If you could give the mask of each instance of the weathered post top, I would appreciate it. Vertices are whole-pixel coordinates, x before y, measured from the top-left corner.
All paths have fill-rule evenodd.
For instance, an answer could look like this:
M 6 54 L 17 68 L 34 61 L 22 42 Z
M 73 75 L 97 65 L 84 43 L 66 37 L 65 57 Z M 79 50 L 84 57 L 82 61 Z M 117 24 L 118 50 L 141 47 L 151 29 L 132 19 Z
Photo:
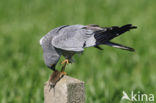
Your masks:
M 49 81 L 47 81 L 44 87 L 44 103 L 85 103 L 85 93 L 84 82 L 74 78 L 68 76 L 64 76 L 56 85 L 54 89 L 53 87 L 50 91 Z

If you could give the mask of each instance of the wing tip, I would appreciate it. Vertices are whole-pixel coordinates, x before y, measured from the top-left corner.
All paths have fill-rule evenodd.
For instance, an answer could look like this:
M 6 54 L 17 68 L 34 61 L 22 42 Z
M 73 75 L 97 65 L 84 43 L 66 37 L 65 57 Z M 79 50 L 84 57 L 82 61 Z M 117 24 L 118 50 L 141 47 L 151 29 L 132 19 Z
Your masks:
M 131 52 L 135 52 L 135 49 L 133 48 L 128 48 L 127 50 Z
M 131 25 L 133 24 L 127 24 L 121 27 L 121 28 L 125 27 L 129 27 L 131 29 L 135 29 L 139 27 L 135 26 Z

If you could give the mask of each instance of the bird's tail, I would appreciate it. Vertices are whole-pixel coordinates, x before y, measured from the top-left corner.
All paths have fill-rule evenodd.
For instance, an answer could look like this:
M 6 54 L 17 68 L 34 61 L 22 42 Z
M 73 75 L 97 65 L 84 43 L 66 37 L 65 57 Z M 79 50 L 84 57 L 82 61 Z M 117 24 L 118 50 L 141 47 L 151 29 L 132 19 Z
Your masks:
M 102 29 L 104 30 L 96 31 L 94 37 L 96 40 L 96 46 L 95 44 L 96 48 L 98 48 L 96 47 L 101 48 L 97 45 L 105 44 L 109 46 L 110 46 L 126 50 L 133 51 L 134 51 L 134 49 L 126 46 L 125 46 L 115 43 L 109 41 L 116 37 L 132 29 L 138 28 L 136 26 L 132 26 L 132 24 L 128 24 L 126 25 L 125 25 L 121 27 L 115 26 L 104 28 Z

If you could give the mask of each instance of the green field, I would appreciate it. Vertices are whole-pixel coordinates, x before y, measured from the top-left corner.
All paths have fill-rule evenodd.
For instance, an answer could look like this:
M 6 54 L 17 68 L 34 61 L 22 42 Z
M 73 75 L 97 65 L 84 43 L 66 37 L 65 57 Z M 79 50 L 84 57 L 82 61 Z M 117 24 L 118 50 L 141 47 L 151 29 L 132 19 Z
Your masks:
M 113 41 L 136 48 L 136 52 L 133 53 L 106 46 L 101 47 L 105 49 L 102 52 L 94 48 L 88 48 L 81 56 L 75 55 L 75 63 L 68 65 L 66 71 L 69 75 L 79 79 L 85 81 L 86 91 L 86 103 L 132 103 L 128 101 L 121 101 L 122 93 L 123 90 L 130 94 L 131 91 L 145 93 L 149 94 L 150 93 L 154 94 L 156 99 L 156 19 L 156 0 L 1 0 L 0 3 L 0 71 L 0 103 L 43 103 L 44 99 L 43 94 L 43 85 L 48 79 L 52 71 L 45 66 L 42 55 L 42 49 L 39 44 L 39 39 L 52 29 L 61 25 L 84 24 L 98 24 L 102 26 L 122 25 L 131 23 L 134 25 L 138 26 L 138 29 L 130 31 L 116 39 L 113 39 Z M 60 69 L 60 66 L 56 67 Z

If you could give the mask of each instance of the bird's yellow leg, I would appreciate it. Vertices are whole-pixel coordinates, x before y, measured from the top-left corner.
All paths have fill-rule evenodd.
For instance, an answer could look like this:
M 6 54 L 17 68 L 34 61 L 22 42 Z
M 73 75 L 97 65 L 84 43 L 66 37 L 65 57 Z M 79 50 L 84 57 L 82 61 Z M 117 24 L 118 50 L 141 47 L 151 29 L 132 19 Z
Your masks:
M 64 63 L 69 64 L 69 60 L 67 59 L 65 59 L 65 60 L 60 63 L 62 64 L 66 64 Z
M 66 65 L 69 64 L 69 60 L 67 59 L 64 60 L 64 62 L 63 60 L 61 64 L 63 64 L 61 71 L 65 76 L 66 74 L 66 72 L 64 72 L 65 70 Z

